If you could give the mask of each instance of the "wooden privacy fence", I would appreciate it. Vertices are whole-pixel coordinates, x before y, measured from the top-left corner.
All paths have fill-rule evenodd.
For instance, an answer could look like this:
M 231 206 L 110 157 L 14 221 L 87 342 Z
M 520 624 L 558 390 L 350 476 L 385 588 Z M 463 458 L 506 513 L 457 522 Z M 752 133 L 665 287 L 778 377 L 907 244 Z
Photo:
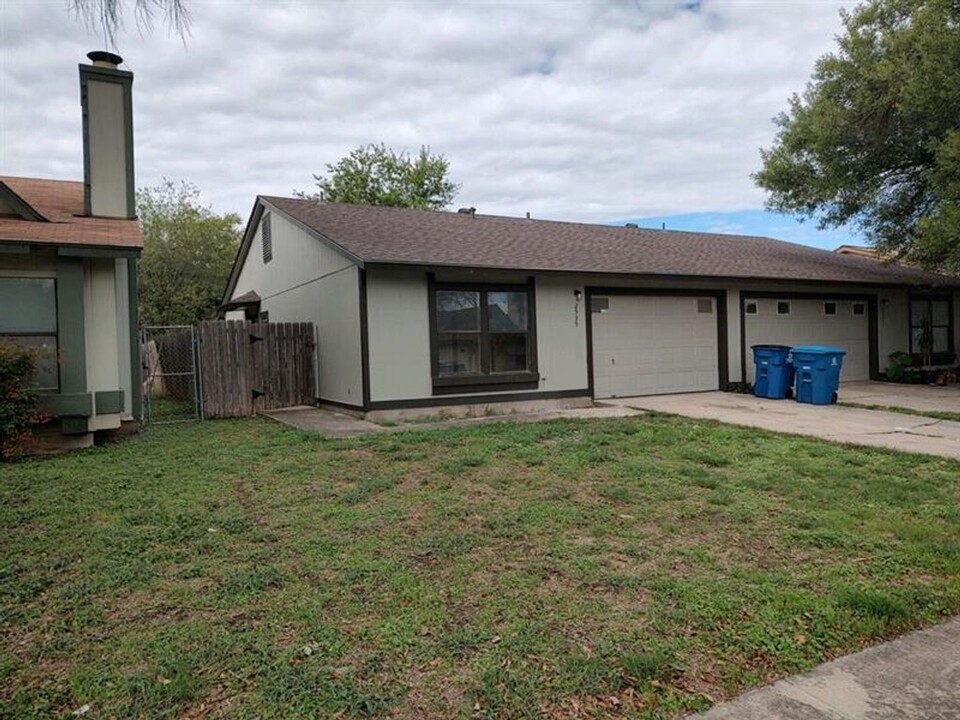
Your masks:
M 255 323 L 244 321 L 207 321 L 201 323 L 199 329 L 200 380 L 204 417 L 215 418 L 249 416 L 263 410 L 315 403 L 316 394 L 314 329 L 312 323 Z

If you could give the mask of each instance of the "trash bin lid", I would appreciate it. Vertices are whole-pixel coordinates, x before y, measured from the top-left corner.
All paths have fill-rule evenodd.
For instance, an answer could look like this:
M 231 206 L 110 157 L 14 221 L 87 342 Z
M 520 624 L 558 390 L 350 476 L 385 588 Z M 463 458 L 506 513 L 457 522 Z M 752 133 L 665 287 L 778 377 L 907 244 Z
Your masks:
M 848 353 L 845 349 L 835 347 L 818 345 L 808 345 L 804 346 L 797 346 L 793 347 L 793 353 L 800 353 L 820 355 L 844 355 Z
M 782 345 L 776 344 L 758 344 L 756 345 L 752 345 L 750 348 L 754 350 L 759 349 L 780 350 L 791 351 L 791 346 Z

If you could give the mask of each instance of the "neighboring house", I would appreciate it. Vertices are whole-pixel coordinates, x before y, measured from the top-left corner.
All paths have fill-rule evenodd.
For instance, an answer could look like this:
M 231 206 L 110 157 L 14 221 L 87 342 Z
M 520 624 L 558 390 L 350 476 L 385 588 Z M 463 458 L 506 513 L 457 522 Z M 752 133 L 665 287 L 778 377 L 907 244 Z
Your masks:
M 765 238 L 654 230 L 476 215 L 471 211 L 441 212 L 322 203 L 297 199 L 258 196 L 226 290 L 225 309 L 265 314 L 273 321 L 313 321 L 318 331 L 319 401 L 367 411 L 389 411 L 449 405 L 541 400 L 580 402 L 594 398 L 711 390 L 754 379 L 750 346 L 757 343 L 828 344 L 847 348 L 844 380 L 875 379 L 894 350 L 913 351 L 918 319 L 932 312 L 938 361 L 952 362 L 960 337 L 954 319 L 960 309 L 960 280 Z
M 122 59 L 109 53 L 90 53 L 91 65 L 79 65 L 83 128 L 84 182 L 72 182 L 0 176 L 0 340 L 42 349 L 39 377 L 46 412 L 55 417 L 59 430 L 77 445 L 91 444 L 94 431 L 119 428 L 123 422 L 141 418 L 141 394 L 137 323 L 137 262 L 142 246 L 135 208 L 131 98 L 132 74 L 116 68 Z

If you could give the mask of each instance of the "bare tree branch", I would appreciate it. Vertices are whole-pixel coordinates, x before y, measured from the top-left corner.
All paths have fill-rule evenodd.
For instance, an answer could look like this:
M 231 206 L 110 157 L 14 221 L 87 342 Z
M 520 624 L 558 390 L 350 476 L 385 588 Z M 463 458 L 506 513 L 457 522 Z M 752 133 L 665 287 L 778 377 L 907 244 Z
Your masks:
M 153 31 L 155 14 L 161 11 L 168 29 L 184 40 L 189 33 L 190 14 L 183 0 L 69 0 L 69 6 L 72 13 L 90 28 L 103 30 L 106 43 L 114 47 L 117 32 L 123 28 L 127 8 L 132 3 L 135 22 L 141 33 L 147 33 Z

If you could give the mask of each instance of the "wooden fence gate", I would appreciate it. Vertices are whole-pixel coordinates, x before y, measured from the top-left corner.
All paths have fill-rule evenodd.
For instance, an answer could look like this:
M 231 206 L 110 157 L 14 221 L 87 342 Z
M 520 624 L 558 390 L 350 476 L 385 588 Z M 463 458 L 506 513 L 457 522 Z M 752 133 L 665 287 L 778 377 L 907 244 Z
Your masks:
M 217 418 L 250 416 L 260 411 L 290 406 L 315 404 L 316 393 L 314 329 L 312 323 L 256 323 L 244 321 L 205 321 L 199 325 L 200 390 L 204 418 Z

